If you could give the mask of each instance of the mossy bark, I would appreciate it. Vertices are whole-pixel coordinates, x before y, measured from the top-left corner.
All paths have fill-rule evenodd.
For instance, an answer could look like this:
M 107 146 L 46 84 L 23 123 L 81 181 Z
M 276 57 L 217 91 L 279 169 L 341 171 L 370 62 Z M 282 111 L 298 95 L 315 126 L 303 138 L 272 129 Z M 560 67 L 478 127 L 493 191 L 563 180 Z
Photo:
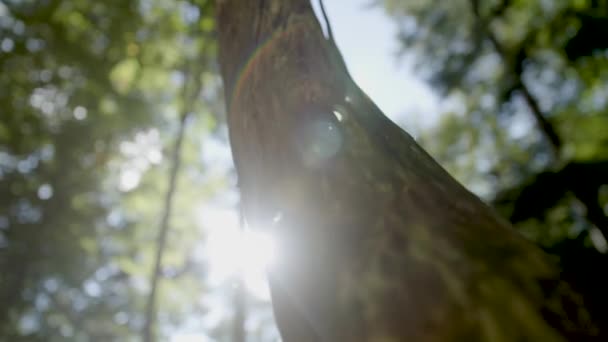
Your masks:
M 237 169 L 244 213 L 249 226 L 270 228 L 280 241 L 279 261 L 269 272 L 273 304 L 278 325 L 284 341 L 565 341 L 572 338 L 583 340 L 597 334 L 577 296 L 559 278 L 559 271 L 546 254 L 514 232 L 509 225 L 441 168 L 408 134 L 392 123 L 352 81 L 334 44 L 325 38 L 308 0 L 222 0 L 218 2 L 219 54 L 227 104 L 231 146 Z

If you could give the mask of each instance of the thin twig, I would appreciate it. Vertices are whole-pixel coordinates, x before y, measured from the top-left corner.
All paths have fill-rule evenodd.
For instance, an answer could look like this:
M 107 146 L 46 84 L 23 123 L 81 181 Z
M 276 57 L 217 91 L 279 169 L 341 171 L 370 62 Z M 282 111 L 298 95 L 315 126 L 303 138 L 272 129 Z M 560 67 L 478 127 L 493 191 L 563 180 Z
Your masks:
M 328 18 L 328 16 L 324 5 L 324 1 L 323 0 L 319 0 L 319 4 L 324 22 L 327 30 L 327 37 L 331 42 L 335 42 L 335 41 L 331 24 Z

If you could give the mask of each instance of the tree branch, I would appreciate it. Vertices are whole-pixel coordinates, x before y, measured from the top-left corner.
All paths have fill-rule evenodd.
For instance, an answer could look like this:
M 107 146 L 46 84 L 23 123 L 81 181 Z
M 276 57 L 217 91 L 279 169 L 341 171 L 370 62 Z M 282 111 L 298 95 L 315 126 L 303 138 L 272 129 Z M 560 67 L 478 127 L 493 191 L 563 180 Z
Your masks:
M 218 13 L 219 52 L 226 95 L 231 146 L 238 176 L 243 212 L 248 222 L 254 226 L 269 227 L 280 242 L 280 260 L 269 272 L 271 295 L 276 321 L 284 341 L 450 341 L 500 339 L 507 341 L 523 340 L 582 341 L 589 331 L 580 318 L 560 309 L 577 295 L 555 290 L 569 287 L 560 282 L 559 271 L 550 258 L 515 232 L 487 206 L 458 183 L 419 146 L 412 137 L 387 118 L 365 93 L 357 86 L 340 63 L 337 50 L 324 35 L 308 0 L 224 0 Z M 557 285 L 543 292 L 541 281 Z M 490 325 L 479 326 L 479 316 Z M 256 39 L 255 27 L 265 40 Z M 515 297 L 519 306 L 512 306 Z M 554 314 L 545 320 L 545 313 Z
M 543 114 L 538 103 L 523 80 L 519 71 L 512 70 L 512 75 L 515 79 L 515 89 L 521 91 L 533 117 L 534 117 L 540 131 L 546 139 L 556 160 L 559 156 L 562 143 L 561 139 L 553 126 Z M 489 22 L 482 17 L 479 7 L 479 0 L 471 0 L 471 4 L 476 21 L 477 26 L 487 37 L 498 54 L 505 63 L 509 62 L 505 51 L 500 42 L 489 27 Z M 523 61 L 520 60 L 516 62 L 519 64 Z M 520 70 L 522 68 L 515 66 Z M 493 15 L 490 20 L 495 17 Z
M 181 152 L 187 121 L 192 112 L 192 107 L 201 87 L 198 75 L 190 69 L 185 72 L 188 77 L 193 79 L 194 85 L 189 93 L 188 85 L 189 83 L 188 78 L 184 81 L 183 92 L 184 103 L 182 112 L 180 116 L 178 130 L 174 147 L 172 152 L 167 191 L 165 195 L 157 239 L 153 273 L 150 280 L 151 288 L 146 305 L 145 320 L 142 335 L 143 342 L 152 342 L 156 340 L 154 329 L 157 311 L 156 306 L 156 299 L 161 276 L 162 260 L 164 252 L 166 248 L 168 234 L 170 227 L 169 222 L 172 210 L 173 198 L 176 191 L 178 176 L 181 164 Z
M 561 138 L 551 123 L 543 114 L 539 104 L 523 80 L 521 75 L 523 59 L 518 57 L 512 70 L 511 73 L 515 80 L 514 90 L 520 90 L 537 124 L 537 126 L 548 142 L 556 162 L 558 161 L 563 143 Z M 578 200 L 586 209 L 586 216 L 587 220 L 598 228 L 608 241 L 608 218 L 599 207 L 597 195 L 597 192 L 591 193 L 588 191 L 583 192 L 579 191 L 573 186 L 571 189 Z M 479 0 L 470 0 L 473 11 L 477 21 L 477 25 L 480 31 L 484 32 L 498 54 L 508 64 L 507 54 L 504 49 L 489 27 L 489 22 L 496 16 L 492 16 L 486 21 L 480 13 L 479 4 Z M 525 49 L 522 45 L 521 50 Z

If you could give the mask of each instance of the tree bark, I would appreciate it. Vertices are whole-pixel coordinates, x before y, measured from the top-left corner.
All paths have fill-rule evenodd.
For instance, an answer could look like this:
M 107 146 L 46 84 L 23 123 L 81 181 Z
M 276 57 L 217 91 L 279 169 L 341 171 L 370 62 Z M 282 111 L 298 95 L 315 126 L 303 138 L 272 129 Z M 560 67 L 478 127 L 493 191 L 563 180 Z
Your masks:
M 386 117 L 350 78 L 334 42 L 325 38 L 308 0 L 218 0 L 219 57 L 224 81 L 231 143 L 238 176 L 244 214 L 249 226 L 271 229 L 279 241 L 279 262 L 268 272 L 275 316 L 284 341 L 546 341 L 589 340 L 598 333 L 577 297 L 560 278 L 559 270 L 543 252 L 517 234 L 485 204 L 459 184 L 408 135 Z

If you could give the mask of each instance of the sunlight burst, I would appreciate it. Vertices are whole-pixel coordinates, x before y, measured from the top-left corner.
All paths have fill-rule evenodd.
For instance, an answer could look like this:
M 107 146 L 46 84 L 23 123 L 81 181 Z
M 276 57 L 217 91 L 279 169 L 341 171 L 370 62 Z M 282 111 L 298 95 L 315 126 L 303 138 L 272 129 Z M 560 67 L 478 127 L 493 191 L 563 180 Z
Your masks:
M 241 277 L 248 291 L 260 299 L 269 299 L 269 293 L 265 270 L 271 266 L 276 259 L 276 241 L 269 233 L 256 229 L 241 229 L 238 220 L 238 215 L 235 210 L 214 208 L 209 210 L 204 210 L 201 218 L 207 233 L 207 237 L 204 247 L 204 252 L 209 263 L 211 282 L 220 283 L 231 280 L 237 277 Z

